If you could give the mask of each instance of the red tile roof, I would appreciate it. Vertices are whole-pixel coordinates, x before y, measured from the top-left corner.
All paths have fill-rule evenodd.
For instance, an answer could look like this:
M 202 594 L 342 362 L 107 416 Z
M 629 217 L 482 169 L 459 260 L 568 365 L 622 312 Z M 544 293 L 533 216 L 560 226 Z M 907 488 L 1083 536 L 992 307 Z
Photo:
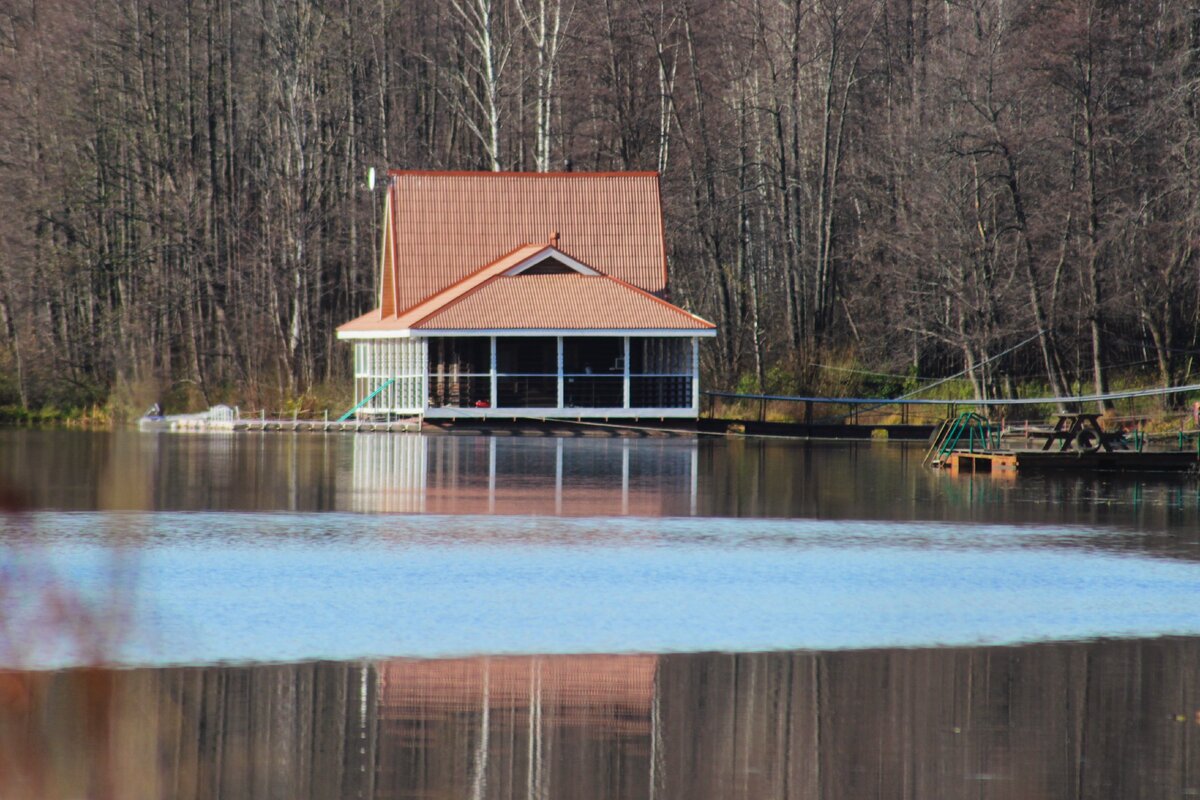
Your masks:
M 658 177 L 657 173 L 499 173 L 393 172 L 387 201 L 381 307 L 339 327 L 339 335 L 359 336 L 410 331 L 552 330 L 688 330 L 712 336 L 714 325 L 658 298 L 666 289 L 666 267 Z M 559 261 L 561 266 L 598 274 L 505 274 L 542 253 Z
M 417 322 L 488 280 L 518 265 L 526 259 L 542 251 L 550 249 L 547 245 L 526 244 L 519 247 L 496 260 L 478 269 L 400 314 L 381 314 L 379 308 L 339 327 L 340 332 L 394 331 L 407 329 Z
M 393 246 L 394 274 L 385 276 L 385 288 L 395 292 L 394 308 L 401 312 L 527 242 L 548 242 L 553 232 L 560 234 L 559 246 L 599 271 L 652 293 L 663 293 L 667 283 L 665 250 L 658 174 L 651 173 L 497 173 L 393 172 L 389 237 Z
M 473 331 L 503 329 L 524 330 L 568 329 L 647 330 L 688 330 L 710 332 L 714 325 L 623 281 L 603 275 L 506 273 L 536 256 L 575 258 L 549 245 L 523 245 L 400 314 L 381 315 L 377 309 L 339 327 L 339 333 L 361 333 L 413 330 Z
M 495 277 L 411 326 L 418 330 L 559 329 L 664 329 L 709 330 L 712 324 L 633 287 L 604 276 L 588 276 L 577 274 L 545 275 L 523 275 Z

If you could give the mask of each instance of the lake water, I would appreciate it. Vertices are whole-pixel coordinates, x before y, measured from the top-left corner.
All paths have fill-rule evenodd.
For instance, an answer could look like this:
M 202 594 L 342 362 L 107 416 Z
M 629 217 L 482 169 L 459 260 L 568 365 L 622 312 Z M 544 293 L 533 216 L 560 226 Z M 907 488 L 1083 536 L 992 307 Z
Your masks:
M 676 438 L 264 434 L 218 436 L 0 431 L 0 485 L 19 510 L 0 524 L 0 796 L 293 797 L 1200 797 L 1200 483 L 1185 476 L 953 476 L 923 468 L 920 446 Z

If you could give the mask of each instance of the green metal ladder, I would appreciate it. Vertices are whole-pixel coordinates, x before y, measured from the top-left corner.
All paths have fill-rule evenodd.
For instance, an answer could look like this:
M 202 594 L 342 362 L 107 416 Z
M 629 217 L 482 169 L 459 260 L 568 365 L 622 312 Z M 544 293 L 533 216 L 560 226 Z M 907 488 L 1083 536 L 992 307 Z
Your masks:
M 993 429 L 989 420 L 975 412 L 963 412 L 952 420 L 944 420 L 932 444 L 926 454 L 924 461 L 939 465 L 950 454 L 958 449 L 963 435 L 967 436 L 967 450 L 975 453 L 977 440 L 980 452 L 999 448 L 999 431 Z

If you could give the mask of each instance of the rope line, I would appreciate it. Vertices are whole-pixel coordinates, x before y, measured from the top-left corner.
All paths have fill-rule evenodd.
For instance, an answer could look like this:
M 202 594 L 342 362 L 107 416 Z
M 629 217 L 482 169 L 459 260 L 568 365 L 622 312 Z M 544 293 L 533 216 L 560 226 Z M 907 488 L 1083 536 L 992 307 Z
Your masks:
M 909 398 L 974 371 L 1034 341 L 1043 334 L 1041 330 L 1028 338 L 1000 353 L 952 375 L 902 395 L 901 399 Z
M 575 419 L 526 415 L 511 413 L 506 409 L 503 416 L 507 418 L 518 419 L 542 423 L 563 423 L 582 426 L 617 429 L 635 430 L 693 436 L 706 436 L 736 438 L 754 438 L 795 440 L 797 437 L 793 435 L 747 433 L 731 431 L 708 431 L 696 429 L 680 429 L 632 424 L 610 423 Z M 460 416 L 439 418 L 427 421 L 434 424 L 446 421 L 464 420 L 469 421 L 491 421 L 497 419 L 483 416 L 474 416 L 467 413 Z M 474 410 L 462 408 L 459 412 L 470 412 Z
M 868 398 L 767 395 L 756 395 L 709 391 L 704 392 L 707 396 L 770 401 L 784 401 L 855 405 L 875 405 L 881 407 L 891 405 L 940 405 L 981 406 L 1032 405 L 1087 403 L 1111 400 L 1158 396 L 1191 392 L 1200 392 L 1200 383 L 1181 386 L 1063 397 L 970 399 L 914 399 L 907 395 L 892 399 L 880 398 Z

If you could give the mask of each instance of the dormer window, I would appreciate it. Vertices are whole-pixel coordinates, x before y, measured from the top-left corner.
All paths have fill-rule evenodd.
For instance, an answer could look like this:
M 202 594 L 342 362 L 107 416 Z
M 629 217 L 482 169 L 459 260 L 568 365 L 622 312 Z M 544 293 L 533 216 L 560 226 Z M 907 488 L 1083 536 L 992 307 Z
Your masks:
M 577 270 L 553 258 L 547 258 L 522 271 L 518 274 L 525 275 L 555 275 L 578 274 Z
M 507 277 L 525 274 L 536 275 L 557 275 L 574 273 L 587 276 L 599 276 L 601 273 L 552 246 L 548 246 L 503 273 Z

